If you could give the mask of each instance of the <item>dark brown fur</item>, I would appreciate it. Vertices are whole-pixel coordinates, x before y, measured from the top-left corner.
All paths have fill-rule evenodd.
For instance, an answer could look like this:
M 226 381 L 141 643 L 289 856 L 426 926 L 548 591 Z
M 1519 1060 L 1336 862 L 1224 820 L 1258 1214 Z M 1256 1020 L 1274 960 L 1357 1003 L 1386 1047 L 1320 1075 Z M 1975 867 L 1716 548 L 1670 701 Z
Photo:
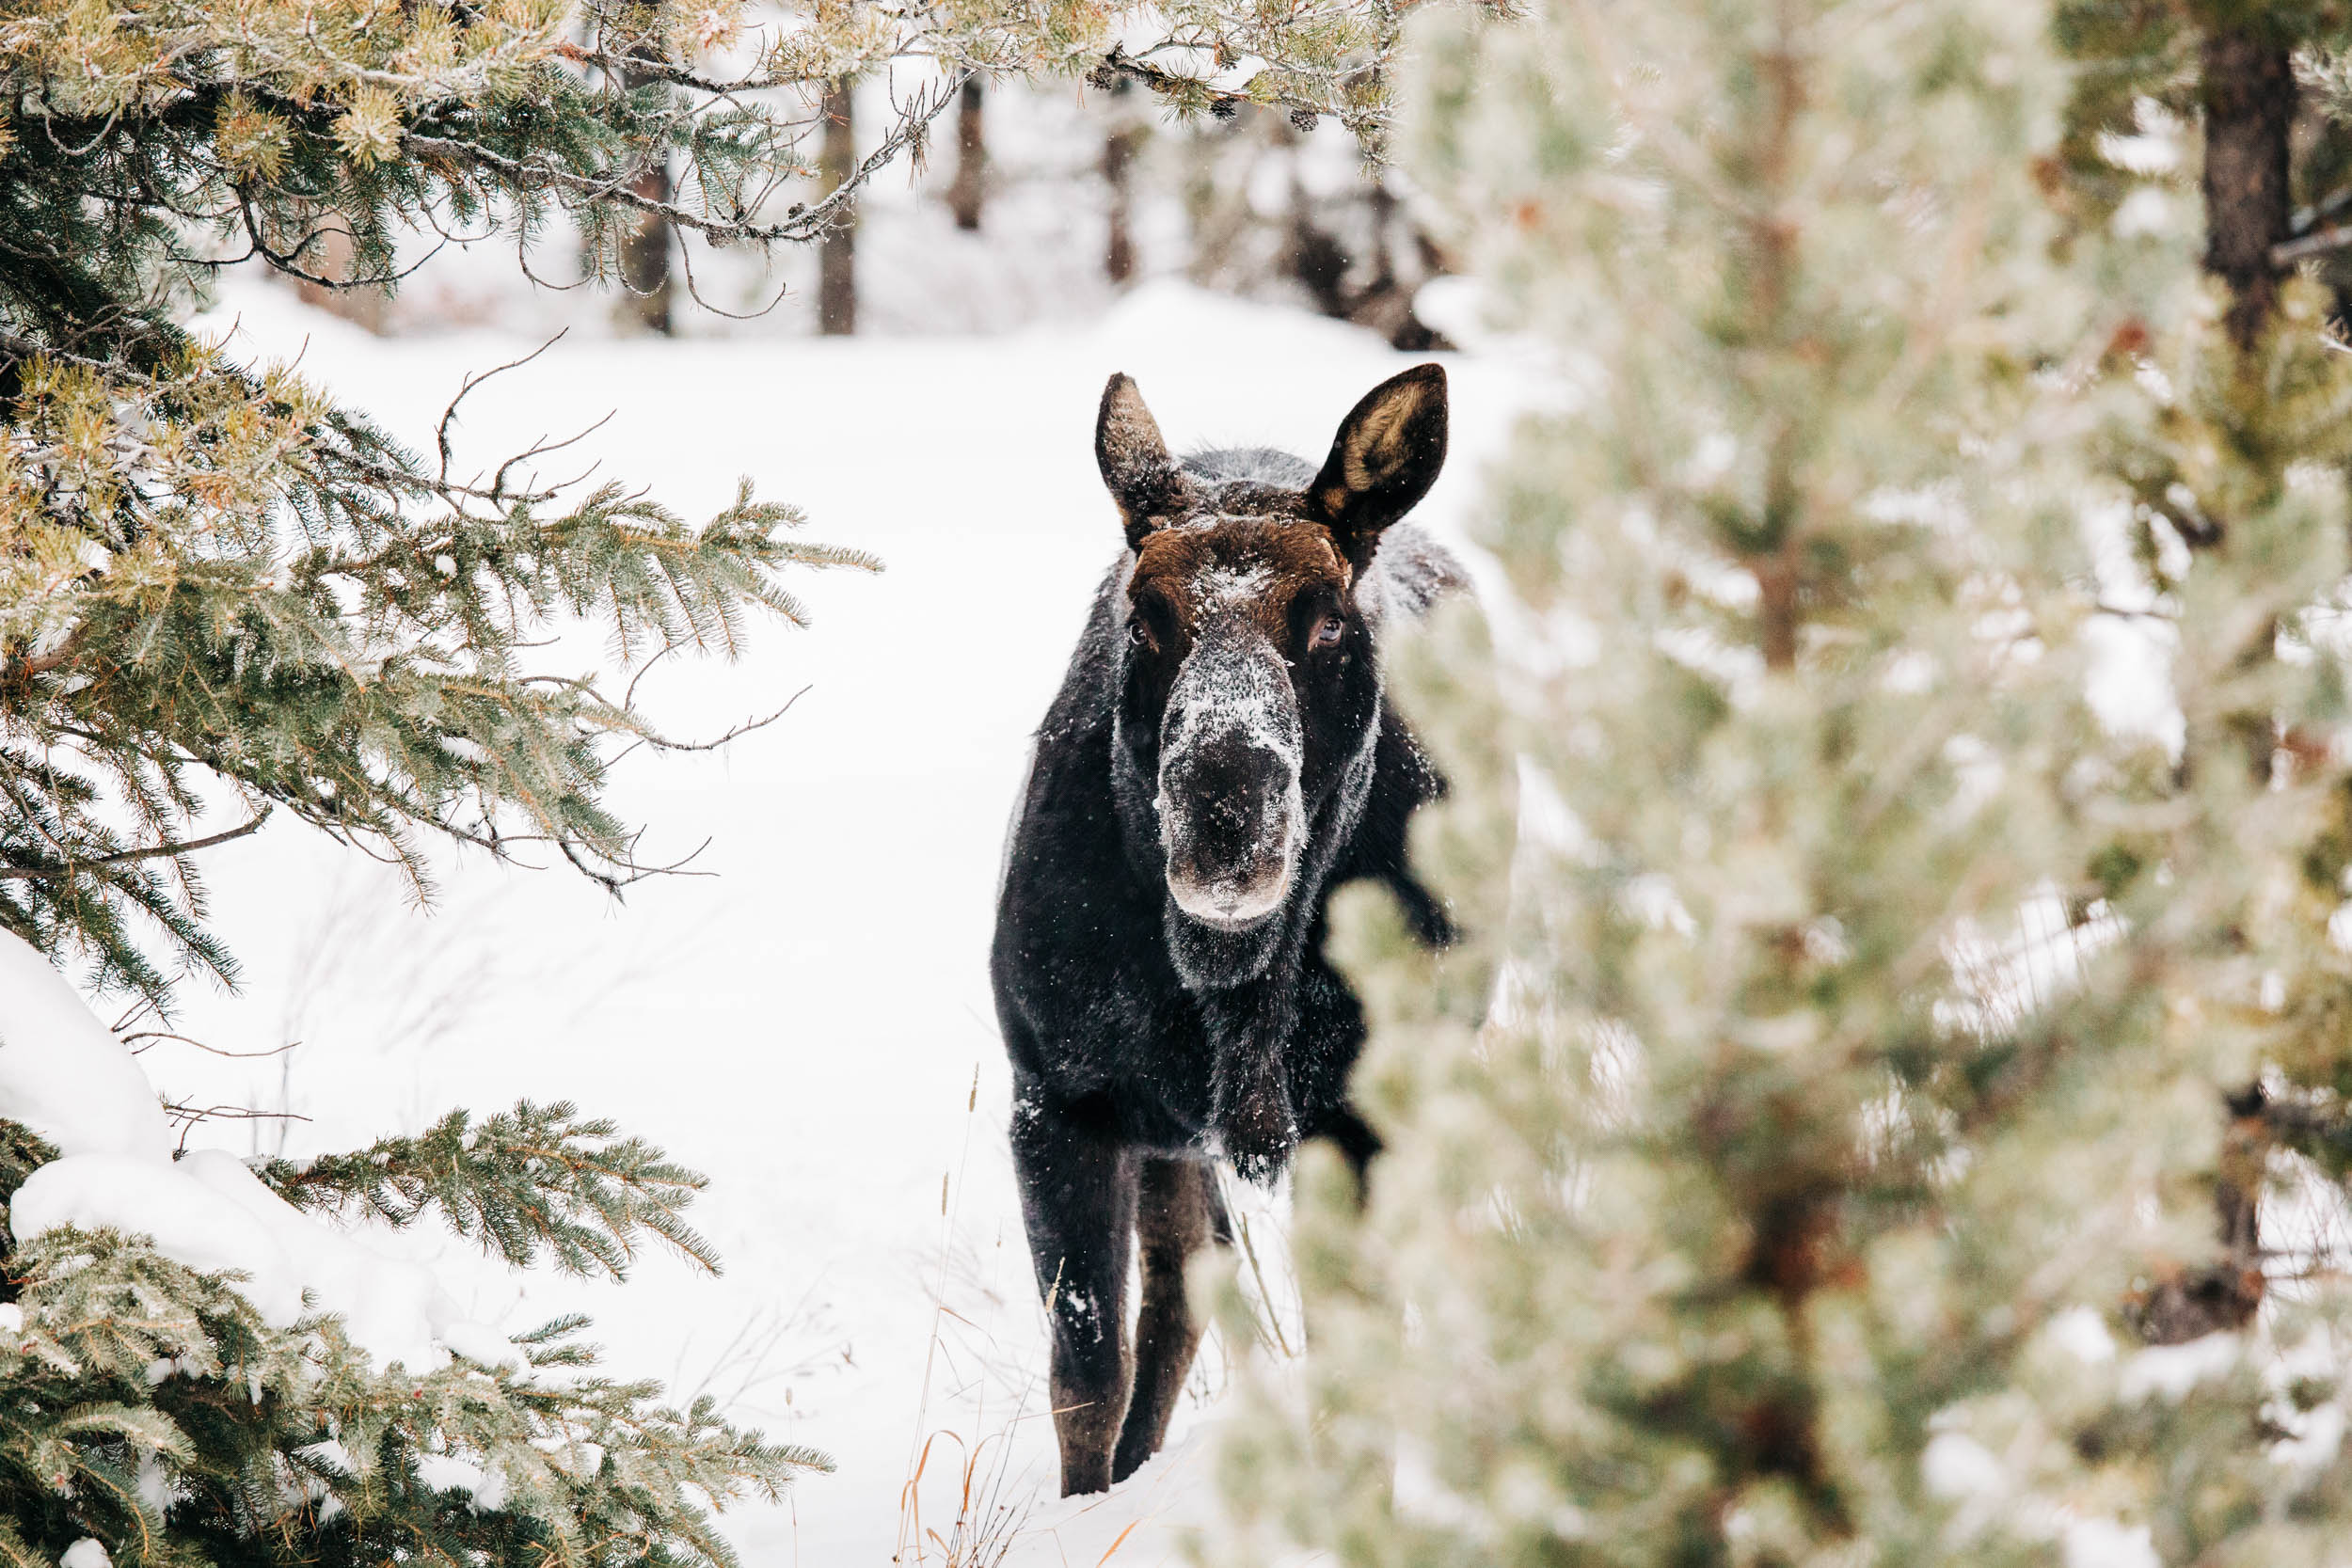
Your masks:
M 1406 863 L 1407 819 L 1443 786 L 1382 694 L 1375 641 L 1384 619 L 1417 615 L 1459 578 L 1445 554 L 1408 527 L 1381 541 L 1437 478 L 1447 438 L 1444 375 L 1427 365 L 1386 381 L 1348 414 L 1323 466 L 1255 448 L 1172 459 L 1131 380 L 1112 377 L 1097 418 L 1097 457 L 1133 554 L 1105 580 L 1063 688 L 1042 727 L 1009 858 L 991 968 L 1016 1087 L 1011 1139 L 1036 1278 L 1054 1323 L 1051 1389 L 1066 1493 L 1095 1492 L 1134 1472 L 1160 1445 L 1202 1332 L 1184 1291 L 1186 1259 L 1227 1231 L 1213 1162 L 1221 1156 L 1250 1180 L 1272 1180 L 1301 1139 L 1328 1138 L 1362 1176 L 1378 1139 L 1348 1101 L 1347 1078 L 1364 1037 L 1361 1006 L 1322 954 L 1326 900 L 1338 883 L 1364 877 L 1389 884 L 1425 941 L 1448 941 L 1451 922 Z M 1142 1301 L 1129 1335 L 1129 1267 L 1138 1242 Z
M 1203 576 L 1221 562 L 1245 559 L 1271 569 L 1271 582 L 1243 609 L 1269 640 L 1286 638 L 1288 612 L 1301 594 L 1324 588 L 1336 597 L 1345 595 L 1354 577 L 1325 525 L 1291 515 L 1270 504 L 1263 514 L 1236 517 L 1228 513 L 1214 524 L 1158 530 L 1144 538 L 1129 585 L 1130 603 L 1139 604 L 1156 594 L 1169 611 L 1165 623 L 1186 629 L 1200 622 L 1202 608 L 1195 602 Z M 1219 497 L 1223 505 L 1232 506 L 1235 498 Z M 1295 503 L 1296 496 L 1282 495 L 1280 500 Z M 1162 650 L 1181 657 L 1181 647 Z

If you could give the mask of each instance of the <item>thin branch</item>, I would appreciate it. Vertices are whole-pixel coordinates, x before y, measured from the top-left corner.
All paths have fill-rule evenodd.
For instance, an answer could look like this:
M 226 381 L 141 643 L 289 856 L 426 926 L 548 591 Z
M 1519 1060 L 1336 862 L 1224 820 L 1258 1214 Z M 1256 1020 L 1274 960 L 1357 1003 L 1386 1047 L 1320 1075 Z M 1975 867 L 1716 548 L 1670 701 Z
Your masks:
M 78 655 L 89 632 L 86 623 L 77 626 L 56 647 L 44 653 L 24 656 L 0 668 L 0 681 L 20 681 L 54 672 L 72 661 Z
M 265 805 L 254 817 L 239 827 L 193 841 L 166 844 L 115 853 L 54 868 L 0 866 L 0 879 L 61 879 L 79 876 L 103 867 L 158 858 L 175 858 L 243 838 L 257 831 L 268 818 L 274 807 Z
M 2179 617 L 2177 612 L 2157 609 L 2137 609 L 2117 605 L 2102 600 L 2091 606 L 2095 613 L 2118 618 L 2153 620 L 2169 624 L 2177 624 Z
M 709 739 L 701 741 L 677 741 L 652 734 L 643 735 L 613 756 L 615 765 L 640 747 L 649 747 L 660 752 L 705 752 L 719 750 L 742 736 L 768 727 L 782 719 L 811 687 L 804 686 L 784 705 L 766 716 L 746 721 Z M 664 655 L 673 651 L 676 645 L 661 650 Z M 629 690 L 633 694 L 635 682 L 633 678 Z M 641 670 L 638 678 L 646 672 Z
M 450 430 L 465 399 L 476 388 L 500 373 L 525 366 L 533 361 L 567 335 L 569 327 L 561 329 L 532 352 L 516 359 L 480 372 L 469 373 L 464 379 L 459 390 L 446 407 L 437 428 L 437 443 L 439 458 L 439 476 L 446 483 L 451 456 Z
M 270 1112 L 234 1105 L 216 1105 L 199 1108 L 183 1101 L 165 1101 L 162 1105 L 167 1117 L 180 1123 L 181 1131 L 175 1152 L 175 1159 L 186 1151 L 188 1138 L 199 1123 L 214 1119 L 241 1120 L 278 1119 L 283 1121 L 311 1121 L 308 1116 L 288 1112 Z
M 713 842 L 707 838 L 692 851 L 664 865 L 644 866 L 632 860 L 637 834 L 632 837 L 628 850 L 625 854 L 606 856 L 607 863 L 615 869 L 604 870 L 583 859 L 575 840 L 559 837 L 551 840 L 564 859 L 584 876 L 605 887 L 608 893 L 617 897 L 628 886 L 660 876 L 716 877 L 718 873 L 687 869 Z
M 260 1051 L 243 1052 L 227 1050 L 178 1033 L 159 1030 L 149 1030 L 119 1035 L 126 1045 L 133 1041 L 143 1040 L 151 1043 L 133 1048 L 133 1053 L 137 1054 L 151 1047 L 151 1043 L 158 1040 L 169 1040 L 189 1045 L 212 1054 L 231 1059 L 255 1059 L 279 1055 L 297 1048 L 301 1042 L 290 1041 L 278 1047 Z
M 390 288 L 421 269 L 437 256 L 442 247 L 439 244 L 411 265 L 384 274 L 341 279 L 308 271 L 299 264 L 301 254 L 331 232 L 348 232 L 348 229 L 339 230 L 324 226 L 308 230 L 290 251 L 281 252 L 273 248 L 262 236 L 262 221 L 253 211 L 250 196 L 241 188 L 238 193 L 237 212 L 249 244 L 248 255 L 258 255 L 273 269 L 317 287 L 339 292 L 371 287 Z
M 836 188 L 816 203 L 795 205 L 781 224 L 758 224 L 739 215 L 728 220 L 640 195 L 628 186 L 637 170 L 623 170 L 609 178 L 586 175 L 560 166 L 540 154 L 512 159 L 476 142 L 411 132 L 403 138 L 405 146 L 462 163 L 471 162 L 496 171 L 519 186 L 561 189 L 595 202 L 609 202 L 654 215 L 722 242 L 783 243 L 808 240 L 820 234 L 874 174 L 927 135 L 930 124 L 955 98 L 954 90 L 926 88 L 877 148 Z M 959 76 L 949 87 L 961 87 Z
M 1087 78 L 1089 85 L 1105 90 L 1120 77 L 1130 78 L 1168 97 L 1196 91 L 1208 96 L 1214 116 L 1222 119 L 1257 101 L 1243 93 L 1212 86 L 1208 79 L 1176 72 L 1128 53 L 1123 44 L 1115 45 Z M 1311 111 L 1311 105 L 1298 105 L 1298 109 Z
M 485 499 L 494 505 L 504 503 L 510 498 L 506 487 L 507 476 L 516 467 L 537 457 L 571 447 L 592 436 L 615 417 L 618 410 L 610 410 L 587 427 L 562 440 L 552 442 L 543 435 L 532 447 L 503 462 L 494 476 Z M 517 492 L 513 498 L 516 500 L 536 500 L 553 496 L 580 483 L 601 465 L 593 462 L 589 467 L 574 478 L 541 491 Z
M 2283 270 L 2291 267 L 2300 261 L 2352 245 L 2352 227 L 2329 223 L 2300 237 L 2278 243 L 2269 248 L 2268 259 L 2274 267 Z

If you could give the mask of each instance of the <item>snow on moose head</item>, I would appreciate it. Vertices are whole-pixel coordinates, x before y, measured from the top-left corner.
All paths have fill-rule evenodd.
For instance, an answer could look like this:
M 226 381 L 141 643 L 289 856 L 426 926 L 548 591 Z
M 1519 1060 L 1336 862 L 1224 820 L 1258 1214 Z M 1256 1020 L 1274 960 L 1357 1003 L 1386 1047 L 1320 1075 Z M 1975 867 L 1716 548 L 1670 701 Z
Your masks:
M 1437 479 L 1447 449 L 1447 395 L 1443 369 L 1427 364 L 1396 375 L 1366 395 L 1344 420 L 1322 467 L 1300 487 L 1306 465 L 1282 453 L 1208 452 L 1178 465 L 1131 378 L 1115 374 L 1103 394 L 1096 433 L 1097 464 L 1122 515 L 1134 563 L 1126 583 L 1120 725 L 1129 762 L 1156 786 L 1153 802 L 1173 911 L 1215 933 L 1247 933 L 1266 924 L 1288 904 L 1319 811 L 1367 779 L 1381 692 L 1372 640 L 1377 606 L 1359 600 L 1381 531 L 1409 512 Z

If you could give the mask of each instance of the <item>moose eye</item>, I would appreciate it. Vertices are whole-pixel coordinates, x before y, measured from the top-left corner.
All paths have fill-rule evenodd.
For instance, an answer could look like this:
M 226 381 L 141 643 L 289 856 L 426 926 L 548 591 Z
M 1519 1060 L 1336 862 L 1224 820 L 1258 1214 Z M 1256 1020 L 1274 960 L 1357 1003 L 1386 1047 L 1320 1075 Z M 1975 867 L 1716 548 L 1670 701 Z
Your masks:
M 1311 644 L 1319 649 L 1337 646 L 1344 635 L 1344 622 L 1336 615 L 1327 615 L 1317 625 L 1312 634 Z

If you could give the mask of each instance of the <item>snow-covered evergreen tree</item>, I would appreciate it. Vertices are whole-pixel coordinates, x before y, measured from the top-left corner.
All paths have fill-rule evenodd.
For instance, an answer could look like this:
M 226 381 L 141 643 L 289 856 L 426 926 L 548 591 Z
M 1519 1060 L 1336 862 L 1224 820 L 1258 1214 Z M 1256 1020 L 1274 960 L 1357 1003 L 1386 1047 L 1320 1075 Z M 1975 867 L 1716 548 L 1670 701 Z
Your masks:
M 240 365 L 175 325 L 215 267 L 246 258 L 326 288 L 388 287 L 405 230 L 511 235 L 525 259 L 559 214 L 582 229 L 596 271 L 614 277 L 648 215 L 723 244 L 770 245 L 821 239 L 875 168 L 918 146 L 967 71 L 1138 79 L 1177 111 L 1268 101 L 1378 136 L 1397 9 L 1379 0 L 1324 0 L 1278 11 L 1219 0 L 1171 8 L 880 5 L 529 0 L 458 8 L 348 0 L 100 7 L 42 0 L 0 17 L 0 925 L 44 949 L 87 952 L 102 983 L 162 996 L 178 965 L 228 972 L 229 953 L 201 923 L 192 850 L 278 810 L 410 863 L 437 836 L 501 849 L 526 835 L 611 881 L 637 874 L 629 832 L 598 804 L 605 756 L 650 728 L 621 696 L 532 670 L 520 650 L 550 616 L 594 616 L 630 661 L 681 645 L 729 650 L 745 613 L 797 613 L 778 573 L 863 558 L 787 539 L 788 509 L 749 498 L 700 528 L 617 483 L 572 494 L 532 490 L 527 461 L 483 471 L 411 452 L 285 369 Z M 805 202 L 790 198 L 814 167 L 823 94 L 909 58 L 930 73 L 866 156 Z
M 1421 173 L 1458 203 L 1473 261 L 1569 388 L 1499 473 L 1485 539 L 1508 578 L 1491 662 L 1464 621 L 1402 661 L 1406 705 L 1463 784 L 1422 844 L 1476 936 L 1433 960 L 1366 894 L 1336 938 L 1376 1019 L 1359 1090 L 1390 1143 L 1361 1213 L 1329 1162 L 1301 1162 L 1298 1248 L 1310 1328 L 1302 1390 L 1263 1383 L 1223 1446 L 1232 1526 L 1211 1560 L 1273 1560 L 1301 1544 L 1350 1563 L 2320 1563 L 2344 1540 L 2346 1304 L 2332 1275 L 2225 1226 L 2293 1169 L 2285 1150 L 2343 1148 L 2348 958 L 2329 924 L 2344 905 L 2345 458 L 2352 372 L 2279 228 L 2247 245 L 2223 214 L 2270 166 L 2245 152 L 2291 51 L 2324 44 L 2334 13 L 2312 7 L 2067 7 L 2062 17 L 1994 0 L 1560 0 L 1530 27 L 1452 30 L 1429 41 Z M 2106 725 L 2085 695 L 2136 664 L 2177 709 L 2177 723 Z
M 426 1276 L 363 1256 L 319 1215 L 401 1226 L 436 1215 L 509 1261 L 618 1274 L 646 1234 L 713 1263 L 680 1214 L 701 1179 L 559 1101 L 304 1164 L 175 1155 L 150 1085 L 48 965 L 75 965 L 161 1007 L 185 973 L 233 974 L 230 946 L 206 922 L 196 857 L 278 814 L 402 863 L 424 890 L 436 847 L 537 846 L 614 888 L 650 871 L 603 798 L 613 755 L 660 735 L 624 682 L 533 668 L 551 629 L 587 624 L 633 669 L 675 651 L 732 653 L 751 618 L 799 619 L 788 573 L 869 560 L 791 537 L 792 511 L 749 495 L 699 527 L 622 483 L 543 490 L 529 478 L 536 451 L 482 469 L 406 450 L 284 367 L 242 365 L 179 325 L 212 270 L 249 259 L 322 289 L 388 288 L 404 230 L 508 236 L 526 260 L 558 215 L 580 229 L 596 272 L 620 277 L 649 220 L 754 246 L 820 239 L 877 167 L 914 150 L 969 72 L 1137 80 L 1178 111 L 1269 102 L 1378 137 L 1398 8 L 1383 0 L 899 7 L 868 0 L 496 0 L 460 5 L 365 0 L 32 0 L 0 13 L 0 1560 L 12 1563 L 691 1564 L 730 1560 L 707 1509 L 781 1488 L 823 1457 L 731 1426 L 708 1400 L 671 1410 L 654 1386 L 596 1377 L 569 1321 L 511 1341 L 461 1323 Z M 822 96 L 905 60 L 922 76 L 873 151 L 803 202 Z
M 731 1425 L 711 1399 L 672 1408 L 656 1385 L 603 1377 L 574 1317 L 509 1336 L 469 1321 L 429 1272 L 358 1243 L 322 1216 L 363 1217 L 395 1228 L 437 1219 L 503 1261 L 620 1278 L 649 1239 L 710 1270 L 717 1259 L 681 1216 L 705 1183 L 657 1149 L 559 1101 L 477 1119 L 455 1112 L 415 1137 L 388 1137 L 351 1156 L 242 1162 L 216 1150 L 177 1151 L 163 1110 L 135 1059 L 47 961 L 15 935 L 0 931 L 0 1250 L 7 1271 L 0 1330 L 0 1558 L 10 1564 L 374 1563 L 409 1560 L 540 1564 L 728 1563 L 734 1558 L 708 1515 L 748 1496 L 772 1498 L 826 1457 Z

